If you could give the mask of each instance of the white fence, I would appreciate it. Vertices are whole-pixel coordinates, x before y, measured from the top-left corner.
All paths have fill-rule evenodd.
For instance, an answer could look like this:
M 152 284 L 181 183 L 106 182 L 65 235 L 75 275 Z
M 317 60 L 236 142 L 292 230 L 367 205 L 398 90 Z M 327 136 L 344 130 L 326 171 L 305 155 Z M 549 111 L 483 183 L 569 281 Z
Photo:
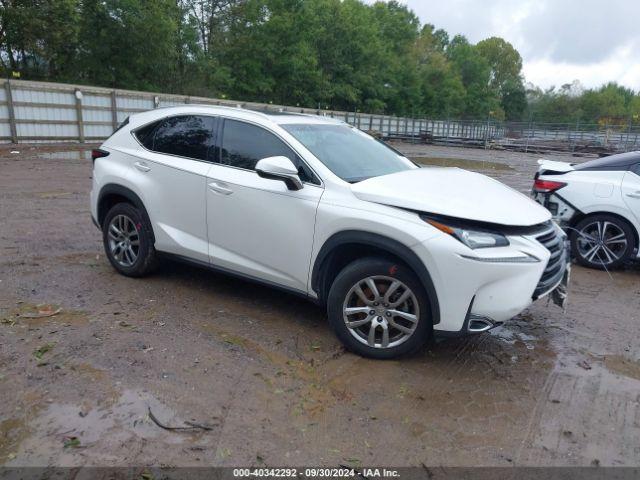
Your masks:
M 585 152 L 606 154 L 637 149 L 640 144 L 640 128 L 631 124 L 619 125 L 542 124 L 518 122 L 498 122 L 491 120 L 437 120 L 399 117 L 353 112 L 322 110 L 210 98 L 110 89 L 86 86 L 14 80 L 0 80 L 0 143 L 41 142 L 99 142 L 107 138 L 122 120 L 132 114 L 160 107 L 188 104 L 220 105 L 253 109 L 326 115 L 343 120 L 363 130 L 377 132 L 386 137 L 448 145 L 506 149 L 540 152 L 556 151 Z
M 97 142 L 106 139 L 121 121 L 131 114 L 161 107 L 185 104 L 197 104 L 220 105 L 260 110 L 284 111 L 325 115 L 341 119 L 364 130 L 376 131 L 386 136 L 416 137 L 426 132 L 436 136 L 445 136 L 469 135 L 476 138 L 488 138 L 498 133 L 500 128 L 485 122 L 475 122 L 473 126 L 455 122 L 376 115 L 353 112 L 318 110 L 305 108 L 208 98 L 111 89 L 67 84 L 13 80 L 3 80 L 0 89 L 0 143 L 39 142 Z

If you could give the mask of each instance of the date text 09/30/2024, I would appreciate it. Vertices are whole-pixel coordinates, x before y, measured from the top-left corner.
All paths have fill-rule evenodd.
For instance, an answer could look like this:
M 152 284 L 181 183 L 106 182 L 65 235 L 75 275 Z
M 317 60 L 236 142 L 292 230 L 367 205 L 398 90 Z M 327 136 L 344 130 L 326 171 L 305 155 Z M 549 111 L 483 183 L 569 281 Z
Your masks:
M 353 478 L 357 477 L 372 478 L 399 478 L 399 473 L 397 470 L 384 468 L 362 468 L 357 470 L 353 468 L 346 468 L 305 468 L 301 469 L 295 468 L 237 468 L 233 470 L 233 477 L 238 478 L 260 477 L 279 478 L 297 477 L 318 478 Z

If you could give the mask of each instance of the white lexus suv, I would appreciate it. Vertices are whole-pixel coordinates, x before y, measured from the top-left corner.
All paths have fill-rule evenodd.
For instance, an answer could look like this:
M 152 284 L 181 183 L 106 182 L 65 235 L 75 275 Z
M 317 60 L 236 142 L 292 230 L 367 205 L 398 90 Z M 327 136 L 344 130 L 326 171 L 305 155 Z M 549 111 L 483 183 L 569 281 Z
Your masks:
M 232 108 L 190 105 L 153 110 L 131 116 L 92 156 L 94 161 L 91 213 L 102 232 L 106 253 L 113 267 L 123 275 L 138 277 L 150 272 L 161 256 L 173 257 L 294 292 L 326 306 L 330 323 L 344 345 L 365 357 L 389 358 L 419 350 L 433 333 L 451 336 L 485 331 L 518 314 L 534 300 L 549 293 L 559 305 L 564 301 L 569 270 L 564 234 L 551 220 L 551 214 L 531 199 L 486 176 L 455 168 L 420 168 L 398 152 L 346 123 L 320 116 L 264 113 Z

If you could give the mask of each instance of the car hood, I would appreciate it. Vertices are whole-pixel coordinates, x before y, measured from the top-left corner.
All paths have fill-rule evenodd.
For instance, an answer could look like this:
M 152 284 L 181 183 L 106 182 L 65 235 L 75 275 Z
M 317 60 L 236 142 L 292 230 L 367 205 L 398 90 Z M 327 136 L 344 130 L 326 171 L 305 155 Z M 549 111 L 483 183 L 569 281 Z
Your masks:
M 425 167 L 372 178 L 351 185 L 354 195 L 362 200 L 434 214 L 511 226 L 530 226 L 547 221 L 552 217 L 549 211 L 528 197 L 487 176 L 457 168 Z

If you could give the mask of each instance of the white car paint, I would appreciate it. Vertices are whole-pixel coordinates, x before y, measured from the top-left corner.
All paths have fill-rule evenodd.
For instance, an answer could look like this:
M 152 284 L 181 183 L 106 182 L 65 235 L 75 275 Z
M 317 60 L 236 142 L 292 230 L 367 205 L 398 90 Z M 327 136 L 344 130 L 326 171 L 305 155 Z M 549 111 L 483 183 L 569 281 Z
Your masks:
M 262 178 L 254 172 L 213 164 L 207 175 L 208 188 L 207 195 L 207 224 L 209 228 L 210 260 L 213 264 L 301 291 L 306 291 L 317 207 L 323 191 L 322 187 L 308 184 L 300 190 L 289 191 L 284 182 Z M 225 190 L 219 191 L 220 186 Z
M 630 171 L 626 171 L 622 179 L 621 190 L 622 198 L 635 219 L 635 224 L 640 232 L 640 175 Z
M 549 195 L 534 193 L 539 203 L 551 202 L 559 204 L 558 212 L 554 217 L 557 222 L 563 226 L 568 226 L 577 213 L 581 215 L 590 215 L 598 213 L 612 213 L 626 219 L 636 232 L 640 232 L 640 175 L 630 170 L 584 170 L 576 169 L 576 165 L 566 162 L 562 162 L 539 159 L 538 179 L 566 183 L 564 187 Z M 557 174 L 552 172 L 562 172 Z
M 530 226 L 549 221 L 549 212 L 514 190 L 482 175 L 449 168 L 420 168 L 403 158 L 411 170 L 350 184 L 336 175 L 282 126 L 287 124 L 346 125 L 339 121 L 325 117 L 294 115 L 271 115 L 233 108 L 187 105 L 137 114 L 100 147 L 111 155 L 95 160 L 91 201 L 92 217 L 98 221 L 100 192 L 106 184 L 118 184 L 136 193 L 147 210 L 156 240 L 156 250 L 171 253 L 299 292 L 313 298 L 319 297 L 312 285 L 312 271 L 322 247 L 332 236 L 347 231 L 373 233 L 400 243 L 412 251 L 427 270 L 432 280 L 440 310 L 440 318 L 434 329 L 441 332 L 460 332 L 468 314 L 501 322 L 516 315 L 529 305 L 551 254 L 533 235 L 508 235 L 509 246 L 473 250 L 420 218 L 417 211 L 509 226 Z M 244 121 L 264 128 L 288 144 L 320 178 L 321 185 L 304 184 L 301 190 L 289 190 L 282 181 L 261 177 L 254 171 L 147 151 L 132 135 L 132 130 L 164 117 L 187 114 L 213 116 Z
M 516 226 L 526 226 L 541 223 L 549 219 L 549 212 L 530 198 L 485 175 L 457 168 L 428 167 L 417 171 L 410 170 L 368 179 L 353 185 L 352 190 L 356 197 L 372 202 L 407 208 L 417 211 L 430 212 L 452 217 Z

